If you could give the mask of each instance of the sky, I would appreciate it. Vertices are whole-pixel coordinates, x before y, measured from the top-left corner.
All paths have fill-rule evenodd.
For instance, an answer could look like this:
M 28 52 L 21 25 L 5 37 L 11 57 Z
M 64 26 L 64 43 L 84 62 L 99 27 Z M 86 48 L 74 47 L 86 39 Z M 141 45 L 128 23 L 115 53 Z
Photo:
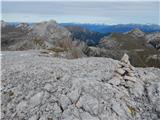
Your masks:
M 10 22 L 37 22 L 51 20 L 51 19 L 55 20 L 59 23 L 71 23 L 69 22 L 78 23 L 86 23 L 107 24 L 127 24 L 131 23 L 138 24 L 160 24 L 160 1 L 158 0 L 151 1 L 147 0 L 139 2 L 139 1 L 128 0 L 116 2 L 115 0 L 101 1 L 102 2 L 94 1 L 87 1 L 87 2 L 82 0 L 80 1 L 65 1 L 67 0 L 59 1 L 43 1 L 39 2 L 35 0 L 34 2 L 32 1 L 11 1 L 13 0 L 7 1 L 7 0 L 2 2 L 1 19 Z

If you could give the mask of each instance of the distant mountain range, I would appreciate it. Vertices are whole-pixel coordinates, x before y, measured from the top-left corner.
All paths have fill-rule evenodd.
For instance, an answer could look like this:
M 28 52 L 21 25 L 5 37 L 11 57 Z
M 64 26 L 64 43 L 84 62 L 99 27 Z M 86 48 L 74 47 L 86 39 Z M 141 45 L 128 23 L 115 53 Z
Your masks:
M 59 23 L 60 25 L 65 27 L 68 26 L 73 27 L 71 26 L 76 27 L 80 27 L 84 29 L 87 29 L 94 32 L 97 32 L 105 34 L 109 34 L 114 32 L 117 33 L 122 33 L 130 31 L 137 28 L 141 30 L 146 33 L 156 32 L 160 32 L 160 25 L 152 24 L 119 24 L 115 25 L 99 24 L 95 24 L 83 23 L 85 24 L 79 23 Z M 20 23 L 18 22 L 10 22 L 8 23 L 14 26 L 18 25 Z M 30 25 L 36 24 L 34 23 L 27 23 Z
M 97 24 L 88 24 L 72 23 L 61 23 L 62 26 L 78 26 L 83 28 L 86 29 L 93 31 L 107 34 L 115 32 L 118 33 L 122 33 L 130 31 L 133 29 L 136 29 L 137 28 L 141 30 L 146 33 L 156 32 L 160 32 L 160 25 L 150 24 L 143 25 L 141 24 L 121 24 L 113 25 Z
M 160 26 L 156 25 L 135 25 L 131 24 L 125 25 L 115 25 L 111 26 L 107 25 L 80 24 L 76 24 L 67 23 L 59 24 L 53 20 L 48 21 L 44 21 L 39 23 L 9 23 L 1 20 L 1 27 L 2 29 L 1 36 L 2 34 L 1 41 L 2 50 L 19 50 L 40 49 L 51 50 L 55 54 L 59 56 L 67 56 L 67 58 L 77 58 L 86 56 L 103 57 L 107 57 L 119 60 L 123 55 L 125 52 L 130 56 L 130 60 L 133 65 L 138 66 L 144 67 L 145 66 L 149 66 L 160 67 L 160 56 L 159 58 L 160 52 Z M 99 32 L 100 28 L 106 31 L 108 30 L 108 32 Z M 93 27 L 95 30 L 94 32 Z

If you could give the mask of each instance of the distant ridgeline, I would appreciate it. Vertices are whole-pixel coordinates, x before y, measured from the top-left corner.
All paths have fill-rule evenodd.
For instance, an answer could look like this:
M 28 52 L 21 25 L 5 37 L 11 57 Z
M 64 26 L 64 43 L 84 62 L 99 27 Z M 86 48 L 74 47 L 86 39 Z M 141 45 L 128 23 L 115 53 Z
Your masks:
M 160 32 L 160 25 L 152 24 L 120 24 L 114 25 L 98 24 L 89 24 L 73 23 L 61 23 L 59 24 L 65 27 L 66 26 L 77 26 L 82 28 L 87 29 L 91 31 L 93 31 L 101 33 L 109 34 L 114 32 L 118 33 L 122 33 L 130 31 L 133 29 L 137 28 L 141 30 L 146 33 L 156 32 Z M 18 25 L 20 23 L 18 22 L 10 22 L 10 24 L 14 25 Z M 28 23 L 29 25 L 33 25 L 35 23 Z
M 153 32 L 160 32 L 160 25 L 150 24 L 143 25 L 141 24 L 121 24 L 113 25 L 97 24 L 87 24 L 71 23 L 61 23 L 62 26 L 78 26 L 89 30 L 98 32 L 107 34 L 108 33 L 116 32 L 117 33 L 122 33 L 130 31 L 133 29 L 137 28 L 143 31 L 144 32 L 148 33 Z
M 110 35 L 112 33 L 125 33 L 137 28 L 146 33 L 160 32 L 160 25 L 150 24 L 142 25 L 144 24 L 120 24 L 114 25 L 96 24 L 90 24 L 72 23 L 61 23 L 58 25 L 60 25 L 66 28 L 71 32 L 73 37 L 76 39 L 83 41 L 87 43 L 87 45 L 91 46 L 95 46 L 99 44 L 100 40 L 104 37 Z M 11 22 L 8 24 L 14 25 L 12 26 L 16 26 L 20 23 L 18 22 Z M 27 23 L 31 26 L 35 24 L 36 23 Z

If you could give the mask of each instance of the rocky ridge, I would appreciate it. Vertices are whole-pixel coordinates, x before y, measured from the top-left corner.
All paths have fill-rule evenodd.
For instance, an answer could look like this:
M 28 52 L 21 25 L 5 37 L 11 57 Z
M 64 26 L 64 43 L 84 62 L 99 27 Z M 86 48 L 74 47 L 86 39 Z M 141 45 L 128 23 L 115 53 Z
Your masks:
M 1 20 L 2 30 L 2 50 L 19 50 L 38 49 L 49 49 L 57 47 L 61 47 L 67 49 L 65 48 L 69 48 L 72 46 L 71 43 L 72 39 L 71 37 L 71 33 L 65 28 L 59 25 L 53 20 L 49 20 L 51 21 L 46 21 L 34 24 L 33 26 L 29 26 L 29 24 L 25 23 L 21 23 L 16 26 L 10 25 L 6 23 L 8 22 L 2 21 Z
M 160 69 L 152 68 L 134 68 L 129 62 L 129 57 L 125 54 L 121 61 L 117 61 L 109 58 L 94 58 L 94 57 L 71 60 L 53 57 L 49 54 L 46 55 L 39 51 L 35 51 L 28 51 L 2 52 L 2 89 L 1 87 L 2 95 L 2 107 L 1 114 L 2 120 L 16 120 L 20 119 L 35 120 L 111 120 L 109 119 L 118 120 L 132 120 L 153 119 L 157 120 L 160 119 L 160 82 Z

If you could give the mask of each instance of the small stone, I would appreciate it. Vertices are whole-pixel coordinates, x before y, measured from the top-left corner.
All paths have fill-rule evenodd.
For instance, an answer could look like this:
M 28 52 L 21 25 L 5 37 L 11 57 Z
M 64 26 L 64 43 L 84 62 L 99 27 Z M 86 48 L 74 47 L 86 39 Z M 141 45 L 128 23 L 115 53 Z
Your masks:
M 128 75 L 128 76 L 133 77 L 135 76 L 133 72 L 129 72 Z
M 76 107 L 79 108 L 80 108 L 80 104 L 78 100 L 75 104 Z
M 41 102 L 41 100 L 43 96 L 43 92 L 40 92 L 36 94 L 32 97 L 31 97 L 29 102 L 31 106 L 35 107 L 36 106 L 40 104 Z
M 123 75 L 125 72 L 125 70 L 124 70 L 120 68 L 115 71 L 121 75 Z
M 126 85 L 127 87 L 132 88 L 134 84 L 132 81 L 126 81 L 125 83 L 125 87 Z
M 120 63 L 116 66 L 119 68 L 122 68 L 122 65 Z
M 120 116 L 124 116 L 125 114 L 125 113 L 119 101 L 118 102 L 114 100 L 112 100 L 112 108 L 115 113 L 116 111 L 116 115 L 117 114 Z
M 39 120 L 46 120 L 46 118 L 43 114 L 43 116 L 41 116 Z
M 54 110 L 54 116 L 56 117 L 60 117 L 62 113 L 60 106 L 56 103 L 54 104 L 54 108 L 55 112 Z
M 50 91 L 52 90 L 52 85 L 48 83 L 46 83 L 44 87 L 45 90 Z
M 37 116 L 35 115 L 31 117 L 27 120 L 37 120 Z
M 97 115 L 99 110 L 100 105 L 99 107 L 100 103 L 99 105 L 97 98 L 94 97 L 90 95 L 84 95 L 80 97 L 79 102 L 80 103 L 78 103 L 80 108 L 83 107 L 85 111 L 87 111 L 92 114 Z
M 93 116 L 86 112 L 82 112 L 81 115 L 82 120 L 99 120 L 99 118 L 95 116 Z
M 124 75 L 124 79 L 127 80 L 131 81 L 136 82 L 136 78 L 135 77 L 125 76 Z
M 129 65 L 129 68 L 134 71 L 136 69 L 131 65 Z
M 127 68 L 129 67 L 129 65 L 123 62 L 118 63 L 124 68 L 124 67 Z
M 121 60 L 123 62 L 127 64 L 129 60 L 129 56 L 125 53 Z
M 27 102 L 25 101 L 21 101 L 17 106 L 16 108 L 17 112 L 23 111 L 27 105 Z
M 65 95 L 61 95 L 60 101 L 61 105 L 64 110 L 67 109 L 67 108 L 71 103 L 70 99 Z
M 123 71 L 124 69 L 127 73 L 132 72 L 129 68 L 123 68 Z
M 121 81 L 119 78 L 115 77 L 113 78 L 107 82 L 113 85 L 118 85 L 122 82 Z
M 113 78 L 116 78 L 123 79 L 123 78 L 120 74 L 116 73 L 114 73 Z
M 74 103 L 78 100 L 78 99 L 80 96 L 80 90 L 81 89 L 77 88 L 73 90 L 67 95 L 69 97 L 73 104 Z

